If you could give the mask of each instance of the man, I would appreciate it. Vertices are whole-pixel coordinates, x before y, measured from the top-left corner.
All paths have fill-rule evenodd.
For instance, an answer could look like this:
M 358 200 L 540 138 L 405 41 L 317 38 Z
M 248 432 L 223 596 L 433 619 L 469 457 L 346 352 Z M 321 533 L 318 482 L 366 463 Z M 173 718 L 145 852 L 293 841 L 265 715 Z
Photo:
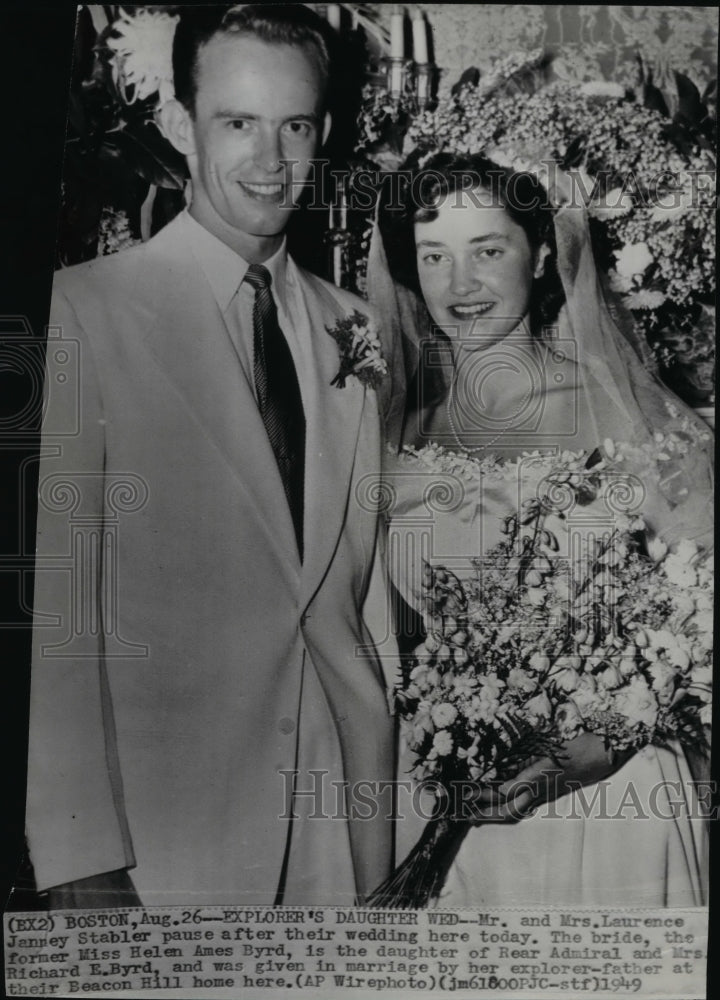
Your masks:
M 224 13 L 200 7 L 181 18 L 172 52 L 177 96 L 160 113 L 165 134 L 187 160 L 193 190 L 190 207 L 145 245 L 62 272 L 56 278 L 51 323 L 79 347 L 80 387 L 79 433 L 54 439 L 53 429 L 71 424 L 74 402 L 50 383 L 40 487 L 27 835 L 40 891 L 49 888 L 51 905 L 334 903 L 352 905 L 389 874 L 390 832 L 385 801 L 373 800 L 373 787 L 392 778 L 392 729 L 380 665 L 362 617 L 376 545 L 376 514 L 361 498 L 363 477 L 379 469 L 379 423 L 375 393 L 351 376 L 343 388 L 330 385 L 341 363 L 330 329 L 364 303 L 298 268 L 286 254 L 282 231 L 331 122 L 324 110 L 329 55 L 321 21 L 301 5 L 250 5 Z M 70 549 L 71 517 L 86 558 L 79 576 L 53 569 Z M 111 491 L 124 488 L 136 495 L 124 508 Z M 82 526 L 103 524 L 94 542 Z M 64 489 L 79 503 L 57 503 Z

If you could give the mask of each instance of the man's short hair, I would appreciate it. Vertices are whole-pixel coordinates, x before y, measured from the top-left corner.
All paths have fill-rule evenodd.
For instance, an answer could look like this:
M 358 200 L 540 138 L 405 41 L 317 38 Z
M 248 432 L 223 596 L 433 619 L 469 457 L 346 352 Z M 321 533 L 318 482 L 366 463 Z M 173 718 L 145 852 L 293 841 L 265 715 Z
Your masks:
M 175 96 L 189 112 L 194 113 L 197 90 L 197 67 L 199 50 L 216 35 L 230 36 L 234 34 L 255 37 L 267 43 L 291 45 L 305 49 L 315 61 L 320 74 L 322 91 L 327 96 L 333 40 L 332 30 L 326 21 L 303 4 L 249 4 L 236 6 L 224 5 L 200 5 L 182 11 L 175 33 L 172 54 Z

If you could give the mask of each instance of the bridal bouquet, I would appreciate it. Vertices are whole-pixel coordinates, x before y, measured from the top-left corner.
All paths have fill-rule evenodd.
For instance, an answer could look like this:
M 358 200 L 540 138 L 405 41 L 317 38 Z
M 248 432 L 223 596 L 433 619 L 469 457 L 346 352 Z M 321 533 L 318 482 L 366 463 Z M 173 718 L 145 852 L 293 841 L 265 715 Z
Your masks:
M 497 541 L 461 575 L 444 566 L 425 564 L 421 588 L 427 637 L 407 664 L 396 698 L 405 738 L 416 759 L 414 775 L 435 787 L 437 812 L 409 857 L 370 900 L 377 906 L 421 907 L 438 894 L 457 849 L 473 818 L 472 789 L 514 777 L 533 757 L 549 756 L 562 761 L 563 743 L 583 730 L 602 735 L 608 748 L 619 751 L 677 740 L 696 749 L 708 746 L 712 657 L 712 564 L 709 556 L 687 539 L 668 549 L 659 538 L 650 540 L 638 502 L 637 477 L 625 472 L 629 459 L 637 469 L 638 457 L 630 447 L 608 442 L 595 454 L 565 452 L 557 457 L 530 453 L 502 465 L 490 457 L 482 462 L 433 446 L 406 454 L 407 467 L 491 480 L 519 500 L 498 523 Z M 659 434 L 654 446 L 646 446 L 647 466 L 672 464 L 674 452 L 688 447 L 680 436 Z

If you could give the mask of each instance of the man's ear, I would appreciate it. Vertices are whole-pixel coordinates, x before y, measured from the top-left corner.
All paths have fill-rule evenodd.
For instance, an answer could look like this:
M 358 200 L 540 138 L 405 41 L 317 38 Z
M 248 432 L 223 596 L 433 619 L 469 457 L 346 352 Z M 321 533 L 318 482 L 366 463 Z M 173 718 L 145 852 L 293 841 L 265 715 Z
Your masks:
M 551 248 L 547 243 L 543 243 L 536 252 L 535 257 L 535 264 L 533 272 L 533 278 L 539 278 L 544 274 L 545 262 L 546 257 L 551 253 Z
M 332 123 L 332 117 L 328 111 L 325 115 L 324 119 L 322 135 L 321 146 L 324 146 L 327 141 L 331 129 Z
M 176 98 L 166 102 L 160 109 L 158 113 L 159 124 L 162 132 L 175 148 L 179 152 L 186 156 L 190 155 L 196 151 L 193 122 L 189 111 Z

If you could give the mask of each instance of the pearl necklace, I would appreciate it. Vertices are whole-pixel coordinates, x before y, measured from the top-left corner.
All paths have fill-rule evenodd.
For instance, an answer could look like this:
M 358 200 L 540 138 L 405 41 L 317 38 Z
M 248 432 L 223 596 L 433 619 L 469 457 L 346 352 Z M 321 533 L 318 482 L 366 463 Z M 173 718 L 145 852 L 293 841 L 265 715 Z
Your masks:
M 526 404 L 530 399 L 533 393 L 532 385 L 521 401 L 516 412 L 511 415 L 507 424 L 500 430 L 498 434 L 489 441 L 477 446 L 469 447 L 462 442 L 458 434 L 452 414 L 457 373 L 455 371 L 451 384 L 446 403 L 446 413 L 453 436 L 458 447 L 470 455 L 484 451 L 494 444 L 512 427 L 513 423 L 522 412 Z

